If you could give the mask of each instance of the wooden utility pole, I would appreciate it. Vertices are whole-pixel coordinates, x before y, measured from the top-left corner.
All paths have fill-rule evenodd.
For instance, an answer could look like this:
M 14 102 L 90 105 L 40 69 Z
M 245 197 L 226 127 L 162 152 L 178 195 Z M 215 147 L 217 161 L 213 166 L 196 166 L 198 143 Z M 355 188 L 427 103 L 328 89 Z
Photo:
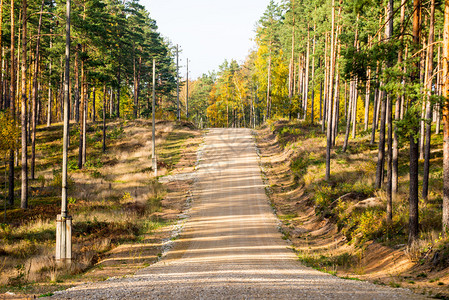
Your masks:
M 153 86 L 152 93 L 152 167 L 154 172 L 154 176 L 157 177 L 157 161 L 155 149 L 156 146 L 155 141 L 155 87 L 156 83 L 155 74 L 156 74 L 155 69 L 156 68 L 155 64 L 155 60 L 153 57 L 153 71 L 152 82 Z
M 61 214 L 57 216 L 56 239 L 56 260 L 59 262 L 71 262 L 71 238 L 72 220 L 70 216 L 68 216 L 67 203 L 67 169 L 68 155 L 69 133 L 69 109 L 70 101 L 69 97 L 70 63 L 70 20 L 71 0 L 67 0 L 66 17 L 66 37 L 65 60 L 64 83 L 64 102 L 63 149 L 62 178 Z

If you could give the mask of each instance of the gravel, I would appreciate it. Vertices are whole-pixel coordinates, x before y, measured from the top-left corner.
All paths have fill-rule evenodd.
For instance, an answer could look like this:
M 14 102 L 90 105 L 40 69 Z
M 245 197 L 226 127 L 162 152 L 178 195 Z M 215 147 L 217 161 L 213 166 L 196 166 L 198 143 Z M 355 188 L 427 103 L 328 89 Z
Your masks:
M 180 239 L 176 239 L 163 259 L 151 266 L 140 270 L 133 276 L 121 278 L 113 278 L 104 282 L 84 284 L 55 294 L 52 298 L 63 299 L 261 299 L 426 299 L 405 289 L 395 289 L 360 281 L 346 280 L 305 267 L 298 260 L 276 229 L 277 221 L 270 208 L 265 193 L 251 131 L 244 129 L 211 129 L 205 138 L 205 143 L 197 170 L 193 205 L 188 214 L 189 218 L 181 226 L 176 228 L 177 232 L 183 227 Z

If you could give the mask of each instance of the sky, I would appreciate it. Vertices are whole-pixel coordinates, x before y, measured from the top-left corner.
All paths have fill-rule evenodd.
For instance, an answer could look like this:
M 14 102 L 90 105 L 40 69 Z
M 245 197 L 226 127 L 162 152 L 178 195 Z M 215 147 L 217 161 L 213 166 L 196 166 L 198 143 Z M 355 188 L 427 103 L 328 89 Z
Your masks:
M 226 60 L 236 59 L 239 63 L 243 62 L 248 55 L 250 50 L 255 47 L 254 41 L 256 25 L 271 0 L 145 0 L 139 2 L 147 8 L 152 19 L 156 20 L 160 33 L 171 41 L 174 45 L 178 44 L 181 50 L 180 57 L 180 75 L 185 78 L 186 70 L 186 60 L 189 59 L 189 79 L 195 79 L 210 71 L 218 71 L 218 67 Z

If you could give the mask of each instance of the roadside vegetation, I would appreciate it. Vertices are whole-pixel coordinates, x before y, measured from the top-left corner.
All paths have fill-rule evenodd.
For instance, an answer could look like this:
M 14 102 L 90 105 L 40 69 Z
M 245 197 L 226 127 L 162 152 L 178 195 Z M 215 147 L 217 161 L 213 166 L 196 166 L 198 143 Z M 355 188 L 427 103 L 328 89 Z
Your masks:
M 432 152 L 429 187 L 431 193 L 426 200 L 420 199 L 419 205 L 420 223 L 420 233 L 418 241 L 412 247 L 407 246 L 409 213 L 408 208 L 408 162 L 405 158 L 400 160 L 399 192 L 393 204 L 393 220 L 389 224 L 386 220 L 386 206 L 387 199 L 384 189 L 375 189 L 376 164 L 377 148 L 371 144 L 369 134 L 361 134 L 351 141 L 346 152 L 342 152 L 343 138 L 337 139 L 331 167 L 334 173 L 330 181 L 325 180 L 325 160 L 326 140 L 320 126 L 301 121 L 280 120 L 269 122 L 259 131 L 258 144 L 261 149 L 262 165 L 268 179 L 269 195 L 279 218 L 283 222 L 282 231 L 285 238 L 291 240 L 300 260 L 309 266 L 343 277 L 367 279 L 383 284 L 395 284 L 412 288 L 418 288 L 418 292 L 429 292 L 433 295 L 449 295 L 445 286 L 449 281 L 448 271 L 449 239 L 442 236 L 442 135 L 432 135 Z M 401 144 L 401 157 L 405 157 L 408 150 L 407 144 Z
M 154 178 L 151 166 L 151 122 L 144 120 L 131 121 L 113 121 L 108 124 L 111 128 L 108 133 L 109 151 L 102 153 L 101 127 L 94 123 L 89 124 L 87 132 L 87 160 L 84 168 L 79 170 L 77 165 L 78 145 L 72 141 L 69 154 L 69 213 L 73 218 L 73 262 L 68 269 L 54 261 L 55 246 L 56 216 L 60 212 L 61 192 L 61 161 L 62 126 L 57 124 L 48 128 L 39 127 L 37 136 L 38 148 L 36 180 L 30 180 L 29 208 L 22 211 L 18 206 L 2 208 L 0 231 L 0 293 L 11 291 L 17 293 L 39 294 L 69 286 L 81 279 L 80 275 L 91 280 L 103 280 L 111 276 L 128 274 L 157 260 L 160 253 L 160 240 L 170 234 L 166 228 L 175 221 L 183 206 L 184 197 L 171 197 L 169 202 L 163 200 L 176 189 L 160 183 Z M 189 122 L 157 122 L 157 153 L 160 154 L 158 175 L 163 176 L 175 169 L 182 155 L 194 158 L 200 135 Z M 94 275 L 94 269 L 100 270 L 107 265 L 108 271 Z M 5 183 L 4 167 L 0 168 L 0 180 Z M 184 162 L 183 167 L 192 166 L 194 161 Z M 16 190 L 20 191 L 20 182 L 16 181 Z M 78 130 L 75 125 L 71 131 Z

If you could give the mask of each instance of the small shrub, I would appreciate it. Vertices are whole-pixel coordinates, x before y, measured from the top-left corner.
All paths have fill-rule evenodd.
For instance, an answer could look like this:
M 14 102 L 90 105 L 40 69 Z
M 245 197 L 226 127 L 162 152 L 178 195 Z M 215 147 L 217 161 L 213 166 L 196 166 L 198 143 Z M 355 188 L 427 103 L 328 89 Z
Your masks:
M 118 139 L 124 132 L 124 130 L 122 126 L 117 126 L 115 127 L 111 127 L 111 131 L 110 129 L 107 134 L 108 135 L 108 139 Z
M 78 160 L 76 159 L 69 159 L 67 165 L 68 170 L 75 171 L 73 170 L 77 170 L 79 169 L 78 166 Z
M 100 158 L 97 158 L 89 157 L 86 162 L 85 165 L 85 167 L 89 169 L 102 168 L 103 166 L 103 164 Z
M 62 171 L 60 170 L 53 170 L 53 175 L 52 186 L 57 187 L 61 187 L 62 185 Z M 67 178 L 67 188 L 70 190 L 74 188 L 75 183 L 72 177 L 68 175 Z

